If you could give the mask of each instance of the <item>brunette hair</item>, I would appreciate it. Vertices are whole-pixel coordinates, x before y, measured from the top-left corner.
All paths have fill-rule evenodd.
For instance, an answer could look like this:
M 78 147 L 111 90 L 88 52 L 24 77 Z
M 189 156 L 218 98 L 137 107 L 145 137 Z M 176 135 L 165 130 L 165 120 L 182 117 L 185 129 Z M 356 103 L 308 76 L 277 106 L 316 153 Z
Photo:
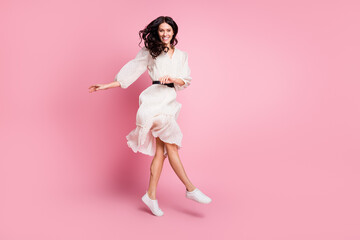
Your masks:
M 140 39 L 139 46 L 143 39 L 144 40 L 144 44 L 147 49 L 149 49 L 151 55 L 154 59 L 161 54 L 162 51 L 166 49 L 169 50 L 161 40 L 158 33 L 158 28 L 160 24 L 165 23 L 169 24 L 172 28 L 174 33 L 172 39 L 170 40 L 170 44 L 172 47 L 176 45 L 179 41 L 175 38 L 178 32 L 178 27 L 176 23 L 171 17 L 167 16 L 160 16 L 151 22 L 143 29 L 139 31 L 139 35 Z

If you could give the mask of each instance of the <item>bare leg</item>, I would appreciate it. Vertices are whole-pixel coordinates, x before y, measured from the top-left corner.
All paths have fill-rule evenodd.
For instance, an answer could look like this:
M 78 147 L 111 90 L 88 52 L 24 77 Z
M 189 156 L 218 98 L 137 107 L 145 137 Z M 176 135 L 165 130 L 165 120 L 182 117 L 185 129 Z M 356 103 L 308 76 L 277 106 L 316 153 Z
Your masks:
M 150 177 L 149 186 L 147 192 L 150 198 L 151 199 L 155 200 L 156 198 L 156 189 L 161 173 L 163 166 L 164 161 L 166 157 L 165 158 L 164 151 L 164 142 L 163 142 L 158 138 L 156 138 L 156 152 L 151 164 L 150 169 Z
M 188 191 L 192 191 L 196 188 L 191 182 L 186 174 L 186 173 L 182 164 L 178 153 L 178 149 L 176 144 L 173 144 L 165 143 L 166 148 L 168 155 L 169 161 L 171 166 L 177 175 L 183 183 Z

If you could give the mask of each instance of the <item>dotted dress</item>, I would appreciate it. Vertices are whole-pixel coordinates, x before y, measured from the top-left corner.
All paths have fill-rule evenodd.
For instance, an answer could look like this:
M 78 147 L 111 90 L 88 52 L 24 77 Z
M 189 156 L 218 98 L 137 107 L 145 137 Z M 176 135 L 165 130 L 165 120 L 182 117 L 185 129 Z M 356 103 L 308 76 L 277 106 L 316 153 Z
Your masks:
M 183 135 L 177 121 L 178 116 L 182 105 L 176 101 L 177 91 L 182 90 L 188 87 L 192 79 L 190 76 L 190 69 L 188 63 L 188 54 L 184 51 L 180 50 L 175 47 L 172 57 L 164 51 L 154 60 L 146 47 L 142 47 L 135 58 L 126 63 L 116 75 L 115 80 L 119 82 L 121 88 L 127 88 L 134 82 L 147 70 L 151 79 L 150 84 L 139 96 L 139 108 L 136 115 L 136 128 L 131 131 L 126 137 L 128 146 L 135 152 L 140 152 L 147 155 L 154 156 L 156 151 L 156 137 L 159 137 L 163 142 L 176 144 L 179 150 L 182 146 L 181 144 Z M 174 88 L 161 84 L 152 84 L 153 81 L 157 81 L 166 74 L 175 78 L 179 78 L 183 80 L 185 84 L 181 86 L 174 82 Z M 164 145 L 164 154 L 167 155 L 166 147 Z

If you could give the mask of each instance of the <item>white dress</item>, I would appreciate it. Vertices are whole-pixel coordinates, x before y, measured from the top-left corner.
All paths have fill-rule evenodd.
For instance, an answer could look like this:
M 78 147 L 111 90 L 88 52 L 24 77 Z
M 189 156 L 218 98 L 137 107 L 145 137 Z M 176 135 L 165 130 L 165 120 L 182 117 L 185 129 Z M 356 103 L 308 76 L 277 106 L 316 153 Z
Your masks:
M 119 82 L 121 88 L 127 88 L 141 76 L 147 69 L 151 79 L 149 82 L 150 86 L 145 89 L 139 96 L 139 108 L 136 115 L 136 128 L 129 133 L 126 137 L 128 146 L 136 153 L 138 151 L 147 155 L 154 156 L 156 151 L 156 142 L 155 138 L 158 137 L 164 142 L 169 143 L 175 143 L 179 150 L 182 146 L 181 144 L 183 136 L 179 126 L 176 121 L 182 105 L 176 101 L 177 91 L 182 90 L 189 86 L 192 79 L 190 76 L 190 69 L 188 63 L 188 54 L 184 51 L 175 48 L 172 58 L 164 51 L 154 60 L 146 47 L 142 47 L 135 57 L 124 65 L 115 77 L 115 81 Z M 168 75 L 175 78 L 179 78 L 183 80 L 185 84 L 181 86 L 174 83 L 175 88 L 170 87 L 162 84 L 152 84 L 152 81 L 157 81 L 165 75 Z M 164 154 L 167 155 L 166 147 L 164 145 Z

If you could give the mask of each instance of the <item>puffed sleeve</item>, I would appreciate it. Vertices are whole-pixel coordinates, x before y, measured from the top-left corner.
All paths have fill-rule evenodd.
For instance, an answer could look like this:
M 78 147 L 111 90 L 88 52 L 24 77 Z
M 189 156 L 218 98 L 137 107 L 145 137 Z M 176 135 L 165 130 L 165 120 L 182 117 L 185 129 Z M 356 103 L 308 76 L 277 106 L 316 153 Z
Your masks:
M 185 84 L 181 86 L 177 84 L 174 84 L 176 92 L 177 91 L 182 90 L 189 86 L 191 82 L 192 78 L 190 75 L 191 71 L 188 62 L 188 55 L 185 51 L 184 54 L 184 56 L 182 64 L 180 71 L 180 75 L 177 77 L 183 80 Z
M 147 48 L 143 46 L 137 54 L 136 57 L 125 64 L 120 70 L 115 77 L 114 81 L 118 81 L 120 83 L 120 87 L 124 89 L 128 87 L 140 77 L 146 70 L 148 65 L 148 61 L 149 53 Z

